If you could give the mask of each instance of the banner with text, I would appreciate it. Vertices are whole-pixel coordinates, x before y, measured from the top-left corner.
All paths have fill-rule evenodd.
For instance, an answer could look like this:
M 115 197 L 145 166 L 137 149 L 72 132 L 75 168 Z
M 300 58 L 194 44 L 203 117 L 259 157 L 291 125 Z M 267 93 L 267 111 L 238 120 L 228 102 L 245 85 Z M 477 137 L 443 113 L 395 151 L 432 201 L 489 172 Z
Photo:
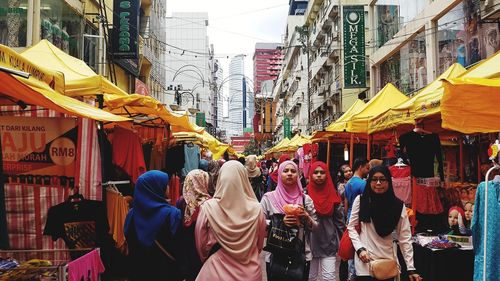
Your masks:
M 45 185 L 73 187 L 74 185 L 76 150 L 77 138 L 77 126 L 76 119 L 70 118 L 35 118 L 4 116 L 0 116 L 0 128 L 1 144 L 3 156 L 4 174 L 8 183 Z
M 362 88 L 366 87 L 365 43 L 364 6 L 360 5 L 355 6 L 343 6 L 343 17 L 344 61 L 344 78 L 345 88 Z
M 140 1 L 138 0 L 113 0 L 113 12 L 112 49 L 113 55 L 115 59 L 126 59 L 124 58 L 134 59 L 138 59 L 138 51 L 139 21 Z

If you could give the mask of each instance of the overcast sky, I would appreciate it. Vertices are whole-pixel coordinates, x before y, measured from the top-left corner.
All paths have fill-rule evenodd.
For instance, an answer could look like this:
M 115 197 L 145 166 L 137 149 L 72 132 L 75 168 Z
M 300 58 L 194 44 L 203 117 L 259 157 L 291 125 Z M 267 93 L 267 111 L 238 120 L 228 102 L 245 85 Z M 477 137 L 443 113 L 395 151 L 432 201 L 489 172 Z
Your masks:
M 247 58 L 245 61 L 245 75 L 253 79 L 252 58 L 256 42 L 282 42 L 281 38 L 284 32 L 288 10 L 288 0 L 253 0 L 249 1 L 237 0 L 167 0 L 167 15 L 170 16 L 174 12 L 207 12 L 209 17 L 208 35 L 210 43 L 214 45 L 215 54 L 217 57 L 221 56 L 230 58 L 238 54 L 246 54 Z M 228 75 L 228 66 L 230 59 L 220 59 L 224 67 L 224 76 Z

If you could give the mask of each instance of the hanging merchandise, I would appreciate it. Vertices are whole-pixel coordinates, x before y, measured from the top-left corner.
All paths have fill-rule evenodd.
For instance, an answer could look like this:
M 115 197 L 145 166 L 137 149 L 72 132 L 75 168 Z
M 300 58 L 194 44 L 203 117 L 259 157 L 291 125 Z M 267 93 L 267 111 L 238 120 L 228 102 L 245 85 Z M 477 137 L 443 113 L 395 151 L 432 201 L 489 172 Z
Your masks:
M 146 166 L 144 160 L 144 156 L 139 136 L 132 131 L 118 126 L 115 126 L 111 143 L 112 143 L 113 153 L 113 163 L 125 170 L 131 178 L 134 183 L 140 175 L 146 171 Z
M 200 150 L 198 146 L 194 144 L 190 143 L 184 145 L 184 150 L 185 160 L 184 167 L 182 170 L 182 176 L 184 177 L 191 171 L 195 169 L 198 169 L 199 165 L 200 155 Z
M 125 254 L 127 253 L 127 249 L 124 232 L 125 219 L 128 213 L 129 209 L 129 202 L 133 198 L 129 197 L 124 197 L 115 187 L 107 187 L 106 198 L 107 215 L 110 229 L 110 233 L 115 241 L 115 247 Z
M 169 184 L 168 197 L 170 200 L 171 205 L 176 206 L 176 203 L 179 198 L 180 198 L 181 194 L 180 178 L 177 176 L 175 175 L 170 177 Z
M 68 264 L 68 281 L 79 281 L 83 280 L 88 281 L 100 281 L 99 274 L 103 273 L 105 269 L 100 256 L 98 250 L 94 250 L 81 257 L 69 263 Z
M 440 140 L 438 135 L 434 133 L 428 132 L 420 128 L 420 123 L 417 123 L 416 128 L 400 137 L 399 141 L 401 150 L 407 153 L 411 167 L 411 174 L 416 178 L 413 197 L 417 197 L 413 201 L 419 203 L 411 208 L 422 214 L 430 214 L 435 215 L 443 212 L 443 208 L 437 192 L 436 188 L 440 186 L 440 181 L 444 181 L 443 163 Z M 437 158 L 438 166 L 439 178 L 435 178 L 434 163 Z
M 66 201 L 50 208 L 48 212 L 44 231 L 44 235 L 50 235 L 54 241 L 62 238 L 69 249 L 87 249 L 91 248 L 109 246 L 110 238 L 109 233 L 109 227 L 103 202 L 85 199 L 80 194 L 76 193 L 68 198 Z M 72 259 L 76 259 L 86 253 L 75 252 L 71 252 Z
M 165 167 L 165 162 L 166 146 L 169 144 L 164 144 L 162 139 L 162 135 L 158 134 L 155 142 L 152 148 L 150 159 L 150 164 L 148 170 L 163 170 Z
M 165 155 L 165 169 L 169 176 L 179 173 L 184 167 L 185 163 L 185 159 L 184 146 L 182 145 L 176 145 L 176 146 L 169 148 L 166 154 Z
M 392 177 L 393 187 L 395 195 L 406 204 L 411 204 L 411 168 L 405 164 L 400 157 L 398 161 L 395 165 L 389 167 Z
M 150 171 L 151 157 L 153 146 L 153 141 L 148 141 L 144 143 L 143 142 L 142 147 L 146 169 Z
M 438 135 L 434 133 L 418 133 L 414 131 L 411 131 L 399 137 L 399 141 L 401 150 L 406 150 L 412 168 L 411 169 L 412 175 L 419 178 L 432 178 L 435 176 L 434 167 L 434 162 L 437 158 L 439 175 L 442 182 L 444 180 L 443 165 L 440 140 Z
M 500 280 L 500 268 L 497 261 L 500 254 L 500 243 L 497 242 L 500 235 L 500 180 L 497 175 L 497 179 L 488 182 L 488 188 L 486 193 L 486 182 L 480 183 L 478 187 L 474 207 L 474 213 L 471 225 L 475 258 L 474 261 L 474 281 L 489 280 Z
M 100 150 L 102 164 L 101 164 L 103 168 L 102 181 L 106 182 L 113 179 L 114 175 L 113 159 L 112 150 L 112 146 L 108 139 L 106 132 L 103 130 L 98 130 L 97 135 L 98 133 L 98 138 Z

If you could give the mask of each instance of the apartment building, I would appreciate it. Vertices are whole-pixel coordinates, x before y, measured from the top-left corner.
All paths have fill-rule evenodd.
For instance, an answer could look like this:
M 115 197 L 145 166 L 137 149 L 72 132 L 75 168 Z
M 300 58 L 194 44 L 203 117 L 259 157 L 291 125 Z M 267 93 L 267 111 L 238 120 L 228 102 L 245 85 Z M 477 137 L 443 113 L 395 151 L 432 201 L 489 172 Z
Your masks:
M 374 15 L 370 23 L 370 31 L 374 40 L 369 47 L 372 51 L 370 63 L 370 86 L 372 95 L 382 88 L 386 83 L 392 83 L 400 89 L 403 93 L 411 95 L 434 80 L 449 67 L 454 63 L 460 63 L 466 68 L 494 54 L 499 48 L 499 35 L 498 21 L 500 14 L 500 0 L 483 1 L 467 0 L 437 0 L 433 1 L 423 0 L 384 0 L 374 1 L 369 6 L 370 12 Z

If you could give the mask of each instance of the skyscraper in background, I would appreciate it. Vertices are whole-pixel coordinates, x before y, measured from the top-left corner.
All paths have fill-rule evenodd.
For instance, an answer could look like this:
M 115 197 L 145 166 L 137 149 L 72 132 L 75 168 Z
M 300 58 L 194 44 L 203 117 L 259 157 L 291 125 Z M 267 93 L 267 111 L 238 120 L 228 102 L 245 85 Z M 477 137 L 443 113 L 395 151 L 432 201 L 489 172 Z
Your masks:
M 271 80 L 275 81 L 278 77 L 281 69 L 283 59 L 283 55 L 282 48 L 283 44 L 279 43 L 256 43 L 253 61 L 254 68 L 253 72 L 254 86 L 254 92 L 257 94 L 261 93 L 261 86 L 263 81 Z
M 227 126 L 228 130 L 228 136 L 242 136 L 244 128 L 250 128 L 252 125 L 252 121 L 254 109 L 253 92 L 252 90 L 253 84 L 245 75 L 244 68 L 244 63 L 245 55 L 241 54 L 234 57 L 231 61 L 229 67 L 229 76 L 227 77 L 229 86 L 228 95 L 228 106 L 229 118 Z

